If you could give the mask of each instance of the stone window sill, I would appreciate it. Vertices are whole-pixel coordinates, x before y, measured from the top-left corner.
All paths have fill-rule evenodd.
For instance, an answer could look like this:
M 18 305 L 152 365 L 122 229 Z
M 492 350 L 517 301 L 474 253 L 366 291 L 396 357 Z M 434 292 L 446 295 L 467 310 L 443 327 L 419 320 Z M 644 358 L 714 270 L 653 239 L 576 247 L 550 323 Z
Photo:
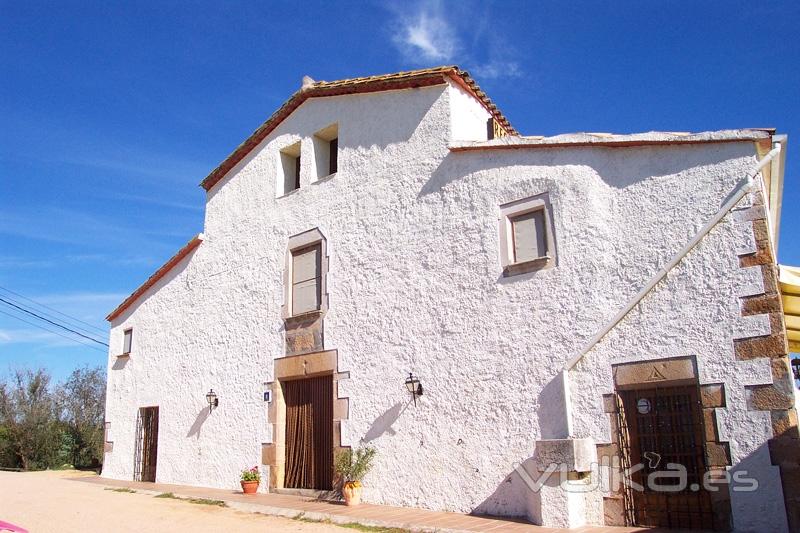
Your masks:
M 289 316 L 284 318 L 285 323 L 296 323 L 313 321 L 319 318 L 323 315 L 323 310 L 314 310 L 310 311 L 296 315 Z
M 130 352 L 127 352 L 119 354 L 115 357 L 118 359 L 123 358 L 130 358 L 131 353 Z
M 549 255 L 522 262 L 506 265 L 503 271 L 503 276 L 508 277 L 532 272 L 544 269 L 551 265 L 552 257 Z

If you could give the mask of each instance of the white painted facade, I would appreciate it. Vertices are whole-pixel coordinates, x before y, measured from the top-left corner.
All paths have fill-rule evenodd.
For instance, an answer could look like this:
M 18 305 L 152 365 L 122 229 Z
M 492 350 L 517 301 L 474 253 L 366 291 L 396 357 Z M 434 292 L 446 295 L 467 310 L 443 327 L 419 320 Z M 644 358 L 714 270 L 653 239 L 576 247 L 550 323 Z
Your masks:
M 366 443 L 378 449 L 377 464 L 365 481 L 365 500 L 373 503 L 531 517 L 531 494 L 513 468 L 533 457 L 537 441 L 570 436 L 610 442 L 609 416 L 603 412 L 602 395 L 613 391 L 611 364 L 630 361 L 695 356 L 701 383 L 726 383 L 727 407 L 719 413 L 720 432 L 730 444 L 734 469 L 745 467 L 758 478 L 763 490 L 732 497 L 732 522 L 738 531 L 787 530 L 780 477 L 764 445 L 772 435 L 769 413 L 747 410 L 744 386 L 772 382 L 768 360 L 735 361 L 732 339 L 770 333 L 766 315 L 741 318 L 738 297 L 763 291 L 758 269 L 739 268 L 738 255 L 755 249 L 752 227 L 732 212 L 659 285 L 570 372 L 574 433 L 567 436 L 559 377 L 564 364 L 710 219 L 757 161 L 753 140 L 615 148 L 588 146 L 451 151 L 452 145 L 485 141 L 488 112 L 460 87 L 450 83 L 433 87 L 308 99 L 208 192 L 203 243 L 112 322 L 106 418 L 113 450 L 105 454 L 103 477 L 133 479 L 137 408 L 157 404 L 160 410 L 157 482 L 237 489 L 239 471 L 261 462 L 261 444 L 273 441 L 262 394 L 273 377 L 273 360 L 284 356 L 283 281 L 288 237 L 317 227 L 326 237 L 330 263 L 327 281 L 330 308 L 325 318 L 325 348 L 338 350 L 338 369 L 351 375 L 339 384 L 339 396 L 349 398 L 349 419 L 342 423 L 342 445 Z M 557 258 L 553 268 L 503 278 L 499 227 L 500 205 L 542 194 L 549 196 Z M 317 181 L 312 135 L 333 123 L 338 123 L 338 173 Z M 279 150 L 300 141 L 303 161 L 300 189 L 282 196 Z M 409 370 L 420 376 L 425 392 L 415 408 L 403 384 Z M 603 522 L 599 499 L 563 525 Z M 125 328 L 135 329 L 130 358 L 119 358 Z M 219 407 L 210 413 L 204 395 L 211 387 L 219 396 Z

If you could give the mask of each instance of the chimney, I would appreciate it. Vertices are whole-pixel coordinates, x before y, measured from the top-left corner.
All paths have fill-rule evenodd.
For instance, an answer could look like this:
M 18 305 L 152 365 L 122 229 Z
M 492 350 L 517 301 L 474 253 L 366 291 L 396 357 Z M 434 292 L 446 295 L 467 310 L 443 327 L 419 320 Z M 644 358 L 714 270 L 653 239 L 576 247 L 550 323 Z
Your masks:
M 315 82 L 315 80 L 309 76 L 305 75 L 304 77 L 303 75 L 302 81 L 301 90 L 304 90 L 310 88 Z

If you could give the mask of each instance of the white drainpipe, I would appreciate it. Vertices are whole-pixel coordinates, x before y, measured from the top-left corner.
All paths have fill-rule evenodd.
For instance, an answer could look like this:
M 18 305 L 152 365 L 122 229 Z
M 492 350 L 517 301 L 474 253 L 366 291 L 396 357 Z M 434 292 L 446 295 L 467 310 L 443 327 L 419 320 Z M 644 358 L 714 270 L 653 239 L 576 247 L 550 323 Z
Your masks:
M 569 360 L 561 371 L 567 421 L 568 436 L 573 437 L 573 421 L 571 400 L 569 390 L 569 371 L 625 317 L 686 255 L 693 248 L 704 238 L 706 234 L 724 218 L 729 210 L 733 208 L 752 187 L 754 178 L 781 150 L 781 145 L 777 144 L 754 168 L 737 186 L 730 198 L 718 211 L 680 251 L 661 269 L 648 282 L 607 324 L 593 336 L 581 352 Z

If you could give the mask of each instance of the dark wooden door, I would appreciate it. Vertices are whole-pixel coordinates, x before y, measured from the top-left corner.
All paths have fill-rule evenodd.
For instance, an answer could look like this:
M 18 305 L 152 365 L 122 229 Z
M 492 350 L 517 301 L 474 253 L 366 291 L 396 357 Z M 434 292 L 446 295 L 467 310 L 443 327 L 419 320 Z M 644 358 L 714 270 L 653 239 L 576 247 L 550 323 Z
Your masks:
M 282 383 L 286 405 L 286 465 L 285 486 L 289 488 L 300 488 L 326 490 L 332 489 L 333 469 L 333 386 L 332 375 L 289 381 Z
M 156 476 L 158 441 L 159 407 L 144 407 L 139 409 L 137 420 L 137 431 L 135 461 L 134 479 L 138 481 L 155 482 Z
M 631 480 L 644 489 L 629 488 L 628 498 L 632 505 L 633 525 L 676 528 L 711 529 L 715 526 L 710 497 L 703 484 L 706 471 L 702 412 L 697 386 L 695 385 L 624 391 L 620 392 L 622 419 L 622 430 L 628 434 L 619 442 L 626 442 L 629 448 L 622 452 L 628 454 L 629 465 L 632 469 Z M 682 465 L 686 475 L 676 476 L 680 470 L 667 464 Z

